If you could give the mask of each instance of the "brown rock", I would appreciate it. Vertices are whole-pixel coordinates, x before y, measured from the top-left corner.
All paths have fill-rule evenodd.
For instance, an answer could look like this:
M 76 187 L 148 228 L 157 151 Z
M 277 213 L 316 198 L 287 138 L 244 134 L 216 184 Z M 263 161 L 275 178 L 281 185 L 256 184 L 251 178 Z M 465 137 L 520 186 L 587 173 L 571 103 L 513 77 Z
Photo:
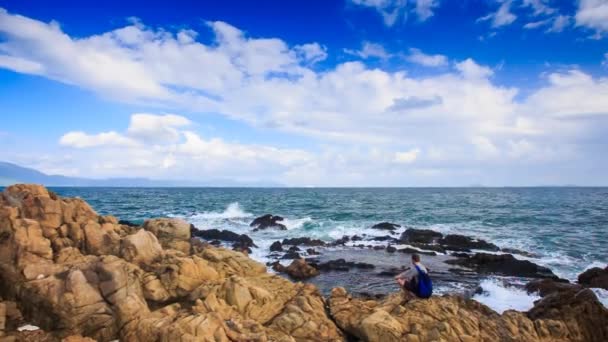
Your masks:
M 162 256 L 162 248 L 155 235 L 148 231 L 140 230 L 136 233 L 128 236 L 121 240 L 121 248 L 120 253 L 121 257 L 127 261 L 139 264 L 149 264 Z
M 608 289 L 608 266 L 604 269 L 597 267 L 587 270 L 578 276 L 578 283 L 587 287 L 599 288 Z
M 295 259 L 289 266 L 285 268 L 284 272 L 286 273 L 294 279 L 299 280 L 305 280 L 316 276 L 320 273 L 316 268 L 311 266 L 307 263 L 305 259 Z
M 163 248 L 178 250 L 188 255 L 190 251 L 190 224 L 183 220 L 174 218 L 158 218 L 145 221 L 144 224 L 144 229 L 150 231 L 157 237 Z

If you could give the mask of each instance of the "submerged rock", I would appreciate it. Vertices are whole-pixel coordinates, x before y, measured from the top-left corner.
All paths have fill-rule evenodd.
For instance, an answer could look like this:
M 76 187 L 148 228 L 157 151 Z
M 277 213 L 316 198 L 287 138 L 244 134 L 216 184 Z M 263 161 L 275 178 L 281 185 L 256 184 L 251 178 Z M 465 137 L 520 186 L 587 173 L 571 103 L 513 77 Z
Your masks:
M 281 230 L 287 230 L 286 226 L 279 222 L 284 220 L 284 218 L 280 216 L 274 216 L 270 214 L 268 214 L 255 218 L 250 224 L 251 227 L 255 227 L 253 231 L 256 231 L 269 228 L 275 228 Z
M 327 244 L 323 241 L 318 239 L 312 239 L 308 237 L 297 237 L 299 238 L 284 239 L 282 242 L 283 245 L 304 246 L 324 246 Z
M 556 275 L 549 269 L 526 260 L 519 260 L 508 254 L 499 255 L 483 253 L 477 253 L 470 257 L 451 260 L 447 260 L 446 263 L 450 264 L 463 266 L 475 269 L 478 273 L 487 273 L 521 277 L 536 278 L 547 278 L 558 279 Z
M 273 242 L 269 248 L 269 250 L 272 252 L 279 252 L 283 251 L 283 249 L 282 245 L 280 241 L 275 241 L 274 244 Z
M 371 227 L 372 229 L 383 230 L 387 230 L 392 232 L 401 227 L 400 225 L 388 222 L 383 222 L 376 224 Z
M 348 271 L 352 268 L 367 269 L 372 269 L 376 267 L 374 265 L 362 262 L 357 262 L 347 261 L 344 259 L 337 259 L 335 260 L 330 260 L 326 262 L 320 263 L 311 263 L 312 266 L 322 271 Z

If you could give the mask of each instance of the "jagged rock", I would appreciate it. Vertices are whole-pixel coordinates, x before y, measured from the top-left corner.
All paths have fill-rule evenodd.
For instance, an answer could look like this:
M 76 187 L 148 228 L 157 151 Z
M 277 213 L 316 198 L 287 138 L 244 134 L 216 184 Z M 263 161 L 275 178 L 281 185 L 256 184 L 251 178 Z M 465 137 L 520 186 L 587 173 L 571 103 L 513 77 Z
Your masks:
M 508 254 L 499 255 L 483 253 L 477 253 L 473 256 L 468 258 L 463 258 L 451 260 L 447 260 L 446 263 L 456 265 L 464 266 L 475 269 L 477 272 L 484 273 L 501 274 L 501 275 L 522 277 L 537 278 L 548 278 L 557 279 L 557 276 L 549 269 L 545 267 L 537 265 L 527 260 L 519 260 Z
M 393 253 L 397 251 L 397 249 L 393 246 L 390 245 L 386 247 L 386 252 L 391 253 Z
M 285 239 L 282 242 L 283 245 L 304 246 L 313 246 L 311 247 L 320 246 L 324 246 L 327 244 L 323 241 L 318 239 L 312 239 L 308 237 L 301 237 L 297 238 Z
M 283 251 L 282 245 L 280 241 L 274 241 L 276 242 L 272 243 L 269 249 L 272 252 L 279 252 Z
M 329 244 L 331 246 L 335 246 L 344 245 L 348 242 L 350 241 L 350 237 L 345 235 L 345 236 L 342 237 L 334 241 Z
M 388 222 L 382 222 L 377 224 L 376 224 L 371 227 L 372 229 L 383 230 L 387 230 L 393 232 L 397 229 L 401 227 L 400 225 Z
M 243 248 L 257 247 L 253 241 L 248 235 L 244 234 L 238 234 L 228 230 L 220 230 L 216 229 L 200 230 L 191 225 L 191 235 L 207 240 L 219 240 L 226 241 L 235 242 Z
M 578 283 L 588 287 L 598 288 L 602 288 L 608 290 L 608 266 L 604 269 L 597 267 L 587 270 L 578 276 Z
M 404 232 L 402 233 L 399 239 L 401 241 L 404 243 L 421 243 L 430 244 L 443 237 L 441 233 L 431 230 L 425 229 L 419 229 L 409 228 Z
M 280 216 L 274 216 L 270 214 L 268 214 L 255 218 L 250 224 L 251 227 L 255 227 L 253 231 L 256 231 L 269 228 L 275 228 L 281 230 L 287 230 L 287 227 L 283 224 L 278 221 L 284 221 L 284 218 Z
M 316 276 L 320 273 L 316 268 L 311 266 L 307 263 L 305 259 L 294 259 L 290 265 L 285 268 L 282 272 L 287 273 L 291 277 L 296 280 L 305 280 Z
M 190 253 L 190 239 L 191 235 L 190 230 L 190 224 L 184 220 L 173 218 L 158 218 L 156 219 L 146 220 L 143 225 L 144 229 L 150 231 L 157 237 L 163 248 L 170 249 L 174 249 L 182 252 L 186 254 Z
M 413 298 L 403 292 L 390 295 L 381 301 L 353 298 L 342 288 L 333 288 L 329 303 L 330 312 L 337 325 L 347 333 L 362 341 L 512 341 L 605 341 L 608 328 L 606 321 L 607 310 L 594 298 L 587 294 L 569 297 L 565 295 L 551 300 L 549 295 L 537 303 L 528 315 L 514 311 L 507 311 L 501 315 L 476 301 L 456 296 L 435 296 L 425 300 Z M 587 321 L 582 318 L 590 314 L 594 316 Z
M 538 293 L 542 298 L 550 294 L 557 292 L 575 291 L 577 292 L 583 288 L 581 285 L 564 282 L 556 281 L 552 279 L 538 279 L 530 282 L 526 284 L 525 288 L 528 293 Z
M 495 245 L 484 240 L 478 239 L 474 239 L 470 237 L 461 235 L 453 234 L 449 234 L 439 239 L 438 242 L 441 245 L 446 249 L 460 251 L 468 251 L 471 249 L 475 249 L 493 251 L 498 251 L 501 249 Z
M 534 253 L 529 252 L 518 249 L 512 248 L 501 248 L 500 251 L 504 253 L 513 254 L 517 254 L 532 258 L 538 257 L 538 255 Z

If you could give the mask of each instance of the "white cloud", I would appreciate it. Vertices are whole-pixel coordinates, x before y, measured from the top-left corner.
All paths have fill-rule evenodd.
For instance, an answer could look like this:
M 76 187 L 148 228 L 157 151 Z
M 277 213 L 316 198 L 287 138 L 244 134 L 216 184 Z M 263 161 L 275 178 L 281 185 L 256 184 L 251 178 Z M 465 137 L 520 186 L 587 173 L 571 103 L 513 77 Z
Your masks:
M 140 113 L 136 113 L 131 116 L 130 124 L 127 131 L 130 136 L 153 142 L 158 141 L 174 141 L 178 139 L 180 135 L 177 128 L 187 126 L 191 123 L 186 117 L 171 114 L 159 115 Z
M 478 64 L 470 58 L 455 64 L 455 68 L 467 79 L 484 79 L 489 77 L 493 75 L 493 71 L 489 68 Z
M 608 67 L 608 52 L 604 53 L 602 62 L 601 63 L 602 66 L 604 67 Z
M 419 153 L 420 155 L 420 149 L 416 148 L 411 150 L 403 152 L 396 152 L 394 156 L 394 161 L 395 163 L 404 164 L 408 164 L 412 163 L 417 160 Z
M 444 66 L 448 64 L 448 60 L 446 56 L 438 54 L 433 55 L 429 55 L 424 53 L 419 49 L 413 48 L 409 48 L 409 55 L 405 58 L 410 62 L 430 67 L 435 67 Z
M 365 41 L 362 45 L 362 49 L 358 50 L 345 49 L 344 52 L 348 54 L 357 56 L 364 59 L 372 58 L 387 59 L 391 57 L 391 54 L 386 51 L 382 45 L 375 43 Z
M 366 7 L 370 7 L 376 10 L 382 17 L 385 25 L 391 27 L 400 21 L 404 22 L 407 21 L 409 11 L 413 12 L 422 23 L 434 15 L 434 9 L 439 6 L 439 0 L 356 0 L 349 0 L 356 5 Z
M 577 26 L 583 26 L 595 30 L 599 37 L 608 31 L 608 0 L 580 0 L 579 2 L 577 11 L 575 17 Z
M 536 16 L 545 14 L 545 15 L 554 13 L 557 11 L 556 9 L 551 7 L 546 4 L 549 1 L 545 0 L 523 0 L 522 2 L 522 6 L 525 7 L 529 7 L 533 9 L 533 15 Z
M 131 147 L 136 146 L 139 144 L 134 140 L 121 135 L 113 131 L 100 133 L 91 135 L 80 131 L 74 131 L 64 134 L 60 139 L 60 144 L 66 146 L 77 148 L 105 147 L 109 146 L 118 147 Z
M 495 157 L 499 155 L 499 150 L 497 146 L 493 143 L 486 137 L 482 136 L 476 136 L 471 139 L 471 142 L 481 157 Z
M 491 20 L 491 27 L 496 28 L 504 26 L 509 25 L 514 22 L 518 17 L 510 11 L 511 6 L 513 2 L 510 0 L 505 0 L 496 11 L 478 19 L 477 20 L 478 22 L 483 21 L 487 21 Z
M 201 41 L 197 33 L 189 30 L 174 31 L 150 28 L 138 21 L 113 31 L 77 38 L 68 36 L 54 23 L 46 23 L 1 11 L 0 30 L 4 38 L 0 51 L 0 66 L 17 72 L 34 74 L 92 91 L 110 99 L 136 104 L 141 102 L 161 112 L 186 113 L 215 113 L 248 126 L 282 132 L 307 142 L 305 149 L 232 142 L 224 138 L 209 138 L 197 133 L 195 122 L 202 117 L 144 114 L 134 115 L 128 128 L 101 133 L 68 132 L 60 140 L 62 147 L 75 149 L 84 175 L 111 176 L 129 175 L 198 179 L 219 174 L 228 177 L 266 177 L 294 185 L 312 185 L 402 184 L 403 180 L 420 180 L 423 175 L 447 175 L 480 161 L 479 145 L 491 152 L 493 145 L 501 157 L 516 149 L 509 142 L 525 141 L 535 146 L 532 153 L 569 150 L 563 146 L 576 146 L 578 140 L 599 134 L 603 126 L 589 118 L 607 117 L 608 80 L 576 70 L 548 74 L 546 85 L 520 94 L 517 88 L 497 84 L 492 69 L 469 58 L 430 74 L 416 75 L 404 67 L 388 70 L 366 66 L 362 61 L 350 61 L 320 70 L 314 69 L 314 62 L 327 58 L 327 50 L 319 42 L 293 46 L 278 38 L 254 38 L 224 22 L 208 23 L 213 35 L 209 42 Z M 393 167 L 398 153 L 416 155 L 411 169 Z M 361 56 L 385 58 L 389 53 L 363 44 Z M 551 157 L 563 159 L 577 154 L 551 153 Z M 501 163 L 500 158 L 489 158 L 491 163 Z M 0 150 L 0 157 L 9 153 Z M 95 147 L 95 153 L 86 150 Z
M 548 25 L 551 21 L 551 19 L 544 19 L 546 20 L 542 20 L 533 22 L 526 23 L 523 27 L 525 29 L 534 29 L 542 27 Z
M 552 26 L 546 31 L 549 32 L 553 32 L 558 33 L 563 31 L 566 27 L 570 25 L 571 19 L 571 17 L 563 15 L 557 15 L 553 20 Z

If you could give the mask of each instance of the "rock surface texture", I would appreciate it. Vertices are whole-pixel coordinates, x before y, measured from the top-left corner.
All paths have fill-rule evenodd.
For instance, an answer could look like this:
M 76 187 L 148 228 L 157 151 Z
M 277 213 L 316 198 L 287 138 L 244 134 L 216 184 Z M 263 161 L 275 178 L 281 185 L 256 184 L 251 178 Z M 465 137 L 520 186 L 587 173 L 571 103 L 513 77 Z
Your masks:
M 0 341 L 195 341 L 214 342 L 237 341 L 272 341 L 283 342 L 316 341 L 608 341 L 608 310 L 600 304 L 593 292 L 578 285 L 569 286 L 555 285 L 545 278 L 533 288 L 542 292 L 543 298 L 527 313 L 508 311 L 500 315 L 480 303 L 455 296 L 434 297 L 428 300 L 418 300 L 397 292 L 380 300 L 353 299 L 343 288 L 335 288 L 327 301 L 313 285 L 292 282 L 280 276 L 267 273 L 266 267 L 240 252 L 214 247 L 191 237 L 191 226 L 186 221 L 164 218 L 148 220 L 141 226 L 120 223 L 115 217 L 99 215 L 81 199 L 60 198 L 40 185 L 15 185 L 7 188 L 0 194 Z M 339 260 L 323 265 L 310 265 L 300 258 L 287 267 L 292 276 L 305 279 L 326 268 L 331 270 L 368 266 Z M 17 327 L 26 323 L 41 327 L 35 331 L 15 331 Z

